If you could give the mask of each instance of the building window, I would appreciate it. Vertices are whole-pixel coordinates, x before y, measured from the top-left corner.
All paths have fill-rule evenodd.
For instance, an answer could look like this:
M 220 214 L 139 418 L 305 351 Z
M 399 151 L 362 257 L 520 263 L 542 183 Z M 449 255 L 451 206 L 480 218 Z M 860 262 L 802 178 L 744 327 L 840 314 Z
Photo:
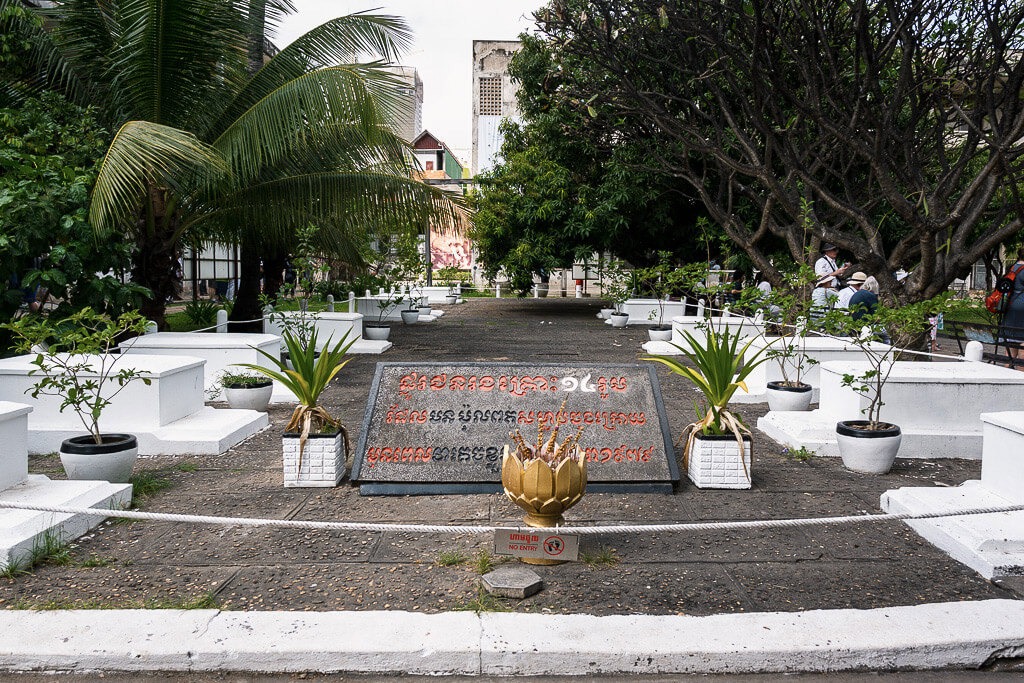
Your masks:
M 501 77 L 481 77 L 479 83 L 479 114 L 484 116 L 491 115 L 501 116 Z

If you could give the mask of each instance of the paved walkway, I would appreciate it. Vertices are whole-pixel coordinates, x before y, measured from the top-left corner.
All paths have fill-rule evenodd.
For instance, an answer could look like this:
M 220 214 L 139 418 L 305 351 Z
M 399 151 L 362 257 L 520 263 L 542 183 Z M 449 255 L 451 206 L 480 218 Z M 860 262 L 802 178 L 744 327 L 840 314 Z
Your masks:
M 490 537 L 280 530 L 157 522 L 108 523 L 74 546 L 69 562 L 0 581 L 0 605 L 7 608 L 80 609 L 191 608 L 192 612 L 7 612 L 0 614 L 0 669 L 31 661 L 45 667 L 169 670 L 406 671 L 459 674 L 717 671 L 806 670 L 980 665 L 993 653 L 1024 645 L 1024 605 L 1012 585 L 990 583 L 937 550 L 901 523 L 654 535 L 635 533 L 584 537 L 581 562 L 538 568 L 545 590 L 523 601 L 499 601 L 479 593 L 479 570 L 494 561 Z M 279 431 L 290 410 L 272 410 L 273 427 L 220 457 L 145 457 L 138 467 L 170 487 L 152 494 L 140 505 L 142 510 L 243 517 L 487 525 L 514 525 L 522 513 L 500 495 L 363 497 L 346 482 L 334 489 L 284 489 L 281 485 Z M 394 349 L 381 357 L 357 356 L 324 401 L 357 435 L 376 361 L 638 362 L 644 329 L 613 330 L 595 318 L 600 303 L 584 299 L 522 300 L 470 300 L 434 323 L 393 327 Z M 588 494 L 567 516 L 573 524 L 606 524 L 797 518 L 877 513 L 880 493 L 899 486 L 952 486 L 980 476 L 980 461 L 900 460 L 888 476 L 855 475 L 830 458 L 798 462 L 755 432 L 754 488 L 749 491 L 700 490 L 683 481 L 674 494 Z M 674 438 L 691 418 L 693 387 L 658 367 Z M 31 458 L 30 470 L 61 477 L 56 456 Z M 739 408 L 749 425 L 767 408 L 755 403 Z M 880 644 L 873 650 L 863 633 L 881 629 Z M 67 640 L 68 633 L 89 633 L 100 641 Z M 535 649 L 549 654 L 543 659 L 522 655 Z

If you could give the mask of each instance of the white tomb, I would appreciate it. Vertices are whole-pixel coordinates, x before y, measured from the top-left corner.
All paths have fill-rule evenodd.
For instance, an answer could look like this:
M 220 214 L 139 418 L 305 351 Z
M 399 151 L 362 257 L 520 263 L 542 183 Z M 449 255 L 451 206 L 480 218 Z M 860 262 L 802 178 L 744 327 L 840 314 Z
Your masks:
M 25 504 L 52 507 L 84 507 L 114 509 L 126 509 L 130 504 L 132 488 L 131 484 L 113 484 L 101 481 L 83 481 L 51 480 L 44 475 L 28 474 L 28 417 L 32 407 L 22 403 L 0 401 L 0 441 L 4 446 L 0 459 L 0 503 L 7 505 Z M 81 536 L 106 518 L 98 515 L 81 515 L 36 511 L 12 507 L 0 507 L 0 570 L 30 559 L 35 548 L 41 547 L 48 537 L 61 543 Z
M 665 300 L 660 302 L 663 307 L 663 315 L 659 307 L 659 300 L 651 298 L 638 298 L 627 300 L 619 305 L 619 311 L 628 314 L 627 324 L 657 325 L 659 321 L 659 315 L 666 325 L 675 318 L 685 315 L 687 306 L 686 302 Z M 689 308 L 693 309 L 694 305 L 689 303 Z M 606 320 L 606 324 L 611 324 L 611 320 Z
M 5 401 L 0 401 L 0 444 L 3 444 L 3 449 L 0 453 L 0 490 L 6 489 L 14 485 L 25 481 L 28 475 L 27 464 L 27 416 L 33 409 L 27 404 Z
M 1024 505 L 1024 412 L 997 412 L 981 414 L 980 419 L 983 435 L 981 479 L 968 481 L 957 487 L 909 487 L 886 491 L 881 498 L 881 508 L 890 513 L 923 514 L 973 509 L 984 509 Z M 986 578 L 1024 575 L 1024 510 L 906 521 L 908 525 L 929 541 Z
M 221 376 L 225 373 L 247 372 L 244 368 L 234 367 L 241 362 L 277 369 L 260 351 L 280 356 L 281 339 L 278 335 L 250 333 L 198 333 L 158 332 L 141 336 L 120 344 L 122 350 L 129 353 L 156 355 L 190 356 L 200 358 L 206 361 L 204 368 L 204 390 L 209 393 L 218 390 Z M 275 381 L 271 403 L 293 403 L 297 400 L 294 394 Z
M 771 336 L 758 338 L 753 341 L 749 352 L 751 356 L 766 347 L 782 351 L 786 343 L 794 343 L 794 358 L 776 359 L 770 358 L 755 368 L 747 377 L 748 394 L 738 390 L 732 400 L 737 403 L 767 402 L 767 382 L 781 381 L 785 379 L 779 363 L 785 363 L 790 378 L 795 379 L 796 360 L 800 355 L 805 359 L 800 381 L 812 386 L 812 402 L 818 402 L 820 398 L 820 365 L 830 361 L 854 362 L 864 360 L 864 350 L 847 340 L 837 338 L 808 335 L 803 341 Z M 883 352 L 889 346 L 873 341 L 870 348 Z M 764 355 L 769 355 L 772 351 L 766 351 Z
M 980 414 L 1019 404 L 1024 391 L 1024 373 L 988 364 L 973 362 L 916 362 L 900 361 L 895 363 L 883 390 L 880 420 L 900 426 L 904 437 L 897 457 L 908 458 L 934 458 L 949 457 L 978 459 L 982 445 Z M 844 373 L 861 374 L 870 367 L 867 362 L 828 361 L 820 366 L 820 409 L 808 412 L 770 412 L 758 420 L 758 428 L 775 441 L 793 448 L 806 448 L 824 456 L 839 456 L 835 426 L 838 421 L 865 419 L 863 411 L 868 405 L 867 398 L 841 383 Z
M 360 313 L 338 312 L 319 312 L 312 314 L 307 314 L 312 320 L 317 331 L 318 349 L 322 350 L 330 339 L 334 345 L 348 334 L 348 339 L 356 339 L 348 352 L 352 354 L 379 354 L 393 347 L 391 342 L 364 339 L 362 335 L 364 316 Z M 283 332 L 282 328 L 268 317 L 264 319 L 264 333 L 280 337 Z M 298 317 L 302 314 L 297 311 L 286 311 L 275 314 L 290 317 Z
M 424 286 L 421 291 L 423 297 L 428 304 L 445 304 L 448 302 L 447 298 L 450 292 L 449 287 L 445 286 Z M 460 296 L 456 303 L 463 303 L 460 293 L 456 287 L 454 293 Z
M 641 345 L 647 353 L 663 355 L 682 355 L 680 348 L 687 349 L 691 346 L 683 334 L 684 331 L 690 334 L 699 345 L 706 341 L 709 326 L 717 332 L 725 330 L 739 334 L 743 340 L 756 336 L 763 336 L 764 326 L 762 319 L 731 315 L 726 309 L 721 316 L 707 317 L 702 315 L 690 316 L 677 316 L 672 319 L 672 338 L 670 342 L 658 341 L 650 341 Z
M 269 425 L 268 414 L 249 410 L 217 409 L 205 405 L 203 359 L 188 356 L 149 355 L 130 353 L 117 363 L 115 370 L 124 367 L 135 369 L 151 382 L 147 385 L 141 380 L 133 381 L 114 397 L 101 416 L 100 427 L 106 433 L 129 433 L 137 436 L 140 454 L 220 454 Z M 0 400 L 28 403 L 34 408 L 28 419 L 28 449 L 30 453 L 55 453 L 64 439 L 81 435 L 87 431 L 72 408 L 60 411 L 61 397 L 41 394 L 36 398 L 31 398 L 31 390 L 38 377 L 28 374 L 37 367 L 30 362 L 37 356 L 29 354 L 0 360 Z M 109 392 L 116 390 L 116 382 L 109 382 Z
M 370 295 L 372 296 L 356 297 L 355 302 L 357 312 L 371 322 L 402 322 L 401 311 L 409 307 L 408 301 L 403 300 L 402 302 L 387 304 L 387 297 L 380 295 Z M 430 314 L 421 314 L 416 322 L 422 323 L 431 322 L 444 315 L 444 310 L 432 308 Z M 385 304 L 382 311 L 381 303 Z

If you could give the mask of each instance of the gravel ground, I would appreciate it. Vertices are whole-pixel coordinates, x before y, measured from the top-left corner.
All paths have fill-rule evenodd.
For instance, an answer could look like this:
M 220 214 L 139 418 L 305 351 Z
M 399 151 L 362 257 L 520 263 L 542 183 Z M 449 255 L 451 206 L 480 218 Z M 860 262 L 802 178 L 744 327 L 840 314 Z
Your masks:
M 583 537 L 580 562 L 534 568 L 544 580 L 543 591 L 523 601 L 499 600 L 480 593 L 480 571 L 508 559 L 494 556 L 491 536 L 291 530 L 148 522 L 108 522 L 74 544 L 67 556 L 0 581 L 0 605 L 8 609 L 49 608 L 218 607 L 231 610 L 402 610 L 434 612 L 462 609 L 503 609 L 523 612 L 613 614 L 690 614 L 878 607 L 944 601 L 1019 597 L 1009 586 L 991 583 L 931 546 L 902 523 L 694 533 L 627 533 Z M 346 481 L 332 489 L 286 489 L 282 486 L 279 433 L 291 408 L 271 409 L 272 427 L 220 456 L 141 457 L 135 469 L 167 487 L 140 499 L 138 510 L 262 518 L 451 524 L 516 524 L 523 514 L 500 494 L 366 497 Z M 471 299 L 432 323 L 393 327 L 394 348 L 382 356 L 356 356 L 325 396 L 324 405 L 347 424 L 355 445 L 377 361 L 636 363 L 647 334 L 643 328 L 610 329 L 595 317 L 601 303 L 593 299 L 520 299 Z M 980 460 L 899 460 L 887 476 L 853 474 L 832 457 L 797 461 L 755 430 L 754 486 L 750 491 L 699 490 L 684 480 L 672 494 L 589 494 L 566 516 L 571 523 L 651 523 L 812 517 L 877 513 L 880 493 L 901 486 L 953 486 L 980 476 Z M 692 386 L 658 366 L 658 374 L 674 439 L 691 417 Z M 63 477 L 57 455 L 31 457 L 30 471 Z M 750 403 L 737 411 L 751 425 L 768 407 Z

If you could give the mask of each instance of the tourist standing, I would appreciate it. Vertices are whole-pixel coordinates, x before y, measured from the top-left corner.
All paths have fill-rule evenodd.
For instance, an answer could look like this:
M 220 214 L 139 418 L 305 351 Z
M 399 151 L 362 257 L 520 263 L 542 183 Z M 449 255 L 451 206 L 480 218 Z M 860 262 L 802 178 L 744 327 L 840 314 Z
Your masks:
M 1024 351 L 1021 347 L 1024 342 L 1024 246 L 1017 250 L 1017 259 L 1015 263 L 1009 270 L 1016 273 L 1012 292 L 1008 293 L 1009 299 L 1008 306 L 1001 321 L 999 334 L 1002 341 L 1007 342 L 1007 352 L 1016 361 L 1024 358 Z
M 839 279 L 851 265 L 849 263 L 841 267 L 837 264 L 838 247 L 830 243 L 825 243 L 822 248 L 822 255 L 816 262 L 814 267 L 816 278 L 815 288 L 812 294 L 812 317 L 821 317 L 825 311 L 833 306 L 838 296 Z
M 869 315 L 874 313 L 879 300 L 879 286 L 877 280 L 872 276 L 865 278 L 855 294 L 854 293 L 848 302 L 848 309 L 850 310 L 852 319 L 857 320 L 865 315 Z M 855 273 L 854 278 L 862 273 Z
M 860 290 L 867 277 L 865 273 L 859 271 L 854 273 L 847 282 L 847 286 L 840 290 L 837 295 L 836 308 L 847 309 L 850 307 L 851 298 Z

